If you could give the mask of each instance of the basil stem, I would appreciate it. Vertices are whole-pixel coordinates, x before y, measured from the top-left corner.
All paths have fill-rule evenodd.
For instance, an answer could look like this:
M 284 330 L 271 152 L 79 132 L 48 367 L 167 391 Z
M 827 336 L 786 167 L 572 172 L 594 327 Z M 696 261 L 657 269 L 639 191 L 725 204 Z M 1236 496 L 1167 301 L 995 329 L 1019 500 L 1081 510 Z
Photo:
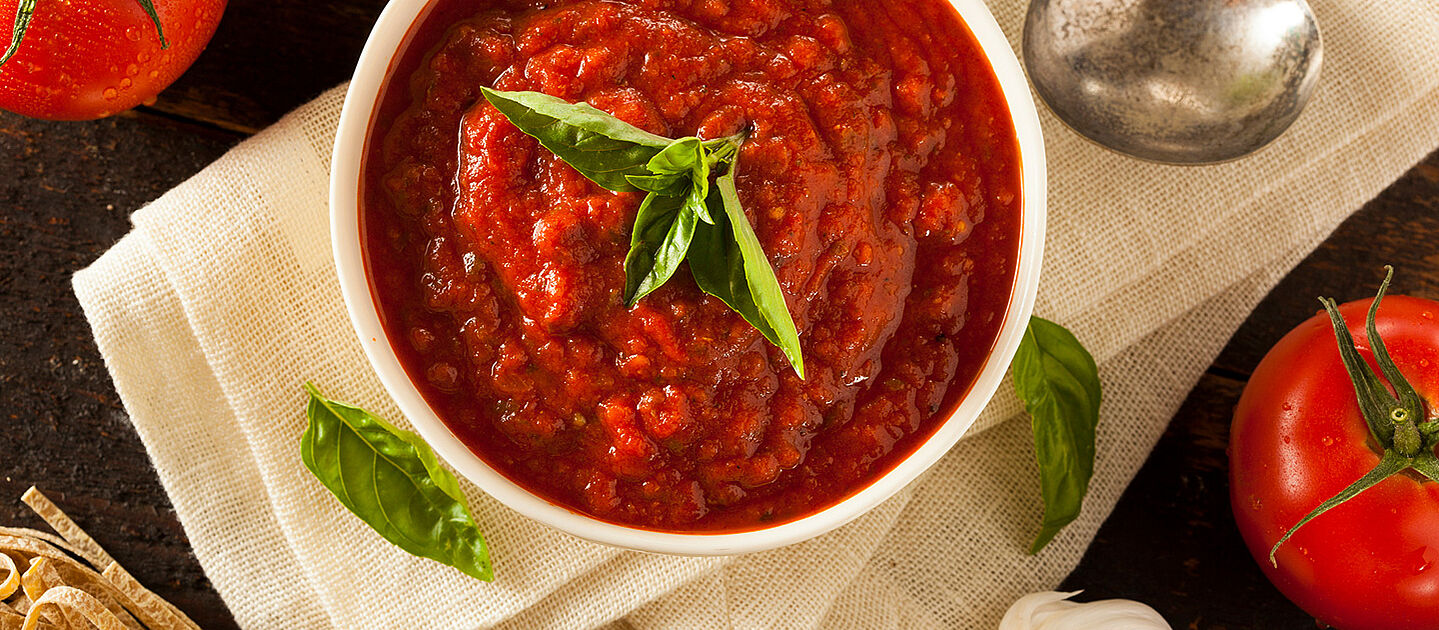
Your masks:
M 1012 367 L 1014 387 L 1030 416 L 1045 508 L 1040 532 L 1029 551 L 1036 554 L 1064 527 L 1077 518 L 1093 472 L 1096 430 L 1101 399 L 1101 387 L 1095 361 L 1072 333 L 1057 324 L 1038 317 L 1032 317 L 1026 329 Z
M 411 554 L 436 560 L 475 578 L 487 581 L 494 579 L 485 539 L 469 512 L 455 476 L 441 466 L 431 448 L 417 435 L 397 428 L 365 410 L 325 398 L 311 383 L 304 386 L 310 397 L 306 412 L 310 424 L 301 436 L 301 458 L 306 467 L 349 510 L 387 540 Z

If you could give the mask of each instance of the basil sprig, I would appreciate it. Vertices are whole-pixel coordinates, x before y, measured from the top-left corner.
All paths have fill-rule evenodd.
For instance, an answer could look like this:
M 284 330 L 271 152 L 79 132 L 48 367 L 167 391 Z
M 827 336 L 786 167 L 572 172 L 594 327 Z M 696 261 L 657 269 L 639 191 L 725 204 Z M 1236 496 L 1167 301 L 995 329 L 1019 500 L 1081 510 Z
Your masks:
M 1077 518 L 1093 472 L 1096 431 L 1102 391 L 1095 361 L 1073 334 L 1061 326 L 1038 317 L 1032 317 L 1021 341 L 1012 369 L 1014 387 L 1030 415 L 1045 509 L 1040 531 L 1030 550 L 1033 555 L 1049 543 L 1061 529 Z
M 572 103 L 537 92 L 512 92 L 481 88 L 485 98 L 514 125 L 597 185 L 616 192 L 646 191 L 638 211 L 625 264 L 626 282 L 624 297 L 628 308 L 670 279 L 683 261 L 687 261 L 698 288 L 721 299 L 783 352 L 800 378 L 805 376 L 797 331 L 775 273 L 740 205 L 734 179 L 745 134 L 705 141 L 695 136 L 671 139 L 648 133 L 586 103 Z
M 417 435 L 397 428 L 365 410 L 325 398 L 311 383 L 304 386 L 310 397 L 306 412 L 310 424 L 301 436 L 301 457 L 304 464 L 348 509 L 387 540 L 411 554 L 436 560 L 480 580 L 491 581 L 493 574 L 485 539 L 469 512 L 455 477 L 440 465 L 431 448 Z

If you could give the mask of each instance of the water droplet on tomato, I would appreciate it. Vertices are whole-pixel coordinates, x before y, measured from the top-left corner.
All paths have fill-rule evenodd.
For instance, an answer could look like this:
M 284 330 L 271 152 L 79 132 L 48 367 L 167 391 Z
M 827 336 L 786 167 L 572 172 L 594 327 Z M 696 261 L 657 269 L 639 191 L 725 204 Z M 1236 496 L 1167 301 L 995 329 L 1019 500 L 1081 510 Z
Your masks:
M 1429 548 L 1427 547 L 1420 547 L 1408 555 L 1415 574 L 1423 573 L 1433 566 L 1435 560 L 1428 557 Z
M 1432 312 L 1428 311 L 1423 311 L 1420 316 L 1426 319 L 1433 319 L 1433 315 Z
M 1250 499 L 1251 501 L 1251 508 L 1257 511 L 1262 509 L 1262 502 L 1260 498 L 1256 495 L 1251 495 Z
M 146 51 L 142 51 L 137 54 L 137 61 L 140 63 L 144 63 L 149 61 L 152 56 L 150 52 Z
M 102 96 L 107 100 L 114 100 L 118 95 L 118 91 L 114 88 L 107 88 L 102 92 Z
M 126 28 L 124 33 L 125 37 L 131 41 L 139 41 L 141 36 L 139 28 L 135 26 L 131 26 Z
M 131 78 L 125 77 L 127 78 L 122 78 L 119 82 L 119 88 L 124 89 L 129 88 L 132 84 Z
M 1327 435 L 1322 437 L 1321 441 L 1325 447 L 1329 447 L 1334 445 L 1334 441 L 1333 437 Z
M 159 74 L 157 70 L 151 70 L 148 74 L 149 78 L 153 79 L 157 78 Z
M 126 72 L 126 76 L 134 76 L 138 74 L 139 68 L 137 64 L 132 64 L 127 65 Z
M 1282 409 L 1285 411 L 1290 411 L 1294 408 L 1293 407 L 1292 403 L 1288 402 L 1286 402 L 1282 404 Z
M 1421 359 L 1418 363 L 1420 367 L 1426 368 L 1430 365 L 1430 361 L 1426 359 Z

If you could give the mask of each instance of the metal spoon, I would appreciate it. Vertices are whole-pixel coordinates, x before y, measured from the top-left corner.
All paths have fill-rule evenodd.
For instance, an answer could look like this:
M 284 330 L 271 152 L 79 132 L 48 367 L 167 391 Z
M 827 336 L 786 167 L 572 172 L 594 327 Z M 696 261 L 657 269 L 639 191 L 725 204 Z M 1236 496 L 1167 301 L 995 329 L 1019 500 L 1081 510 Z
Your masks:
M 1278 137 L 1297 117 L 1316 87 L 1322 58 L 1322 41 L 1315 17 L 1305 0 L 1032 0 L 1023 33 L 1023 53 L 1031 80 L 1042 98 L 1065 124 L 1100 145 L 1141 159 L 1172 164 L 1200 164 L 1226 161 L 1252 153 Z

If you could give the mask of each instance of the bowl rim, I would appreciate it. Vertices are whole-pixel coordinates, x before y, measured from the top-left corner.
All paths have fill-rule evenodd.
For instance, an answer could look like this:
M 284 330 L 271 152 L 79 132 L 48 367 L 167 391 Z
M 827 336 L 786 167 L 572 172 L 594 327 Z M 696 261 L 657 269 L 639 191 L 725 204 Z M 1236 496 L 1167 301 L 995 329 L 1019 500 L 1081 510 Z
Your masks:
M 1018 347 L 1034 305 L 1040 273 L 1047 213 L 1046 157 L 1036 106 L 1013 48 L 982 0 L 948 0 L 974 35 L 998 79 L 1016 131 L 1021 162 L 1022 202 L 1019 255 L 1008 307 L 992 352 L 959 404 L 927 440 L 882 476 L 843 500 L 810 515 L 759 530 L 713 533 L 664 532 L 610 523 L 560 506 L 524 489 L 489 466 L 458 439 L 427 404 L 398 359 L 385 334 L 367 276 L 360 241 L 358 209 L 359 177 L 366 137 L 382 83 L 411 26 L 435 0 L 394 0 L 385 7 L 367 40 L 347 90 L 335 140 L 330 181 L 330 223 L 332 247 L 341 290 L 351 322 L 373 370 L 405 416 L 441 459 L 500 503 L 537 522 L 590 541 L 638 551 L 697 556 L 737 554 L 767 550 L 808 540 L 844 525 L 884 502 L 935 464 L 973 424 L 999 386 Z

